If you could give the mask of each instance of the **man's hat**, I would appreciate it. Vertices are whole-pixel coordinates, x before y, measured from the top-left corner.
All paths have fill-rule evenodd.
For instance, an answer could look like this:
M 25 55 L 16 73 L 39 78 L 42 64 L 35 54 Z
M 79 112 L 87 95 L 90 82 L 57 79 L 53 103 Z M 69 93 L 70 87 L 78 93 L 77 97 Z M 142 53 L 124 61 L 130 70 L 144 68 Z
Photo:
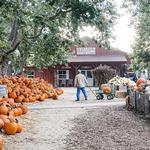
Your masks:
M 79 73 L 81 73 L 81 70 L 76 71 Z

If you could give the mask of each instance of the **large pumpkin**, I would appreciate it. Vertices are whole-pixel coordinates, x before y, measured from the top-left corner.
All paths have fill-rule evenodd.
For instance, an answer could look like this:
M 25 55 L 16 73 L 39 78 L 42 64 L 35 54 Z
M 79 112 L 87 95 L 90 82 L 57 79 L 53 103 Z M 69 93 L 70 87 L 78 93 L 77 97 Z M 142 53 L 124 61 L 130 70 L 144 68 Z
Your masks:
M 136 83 L 138 85 L 145 83 L 145 79 L 138 79 Z
M 108 87 L 103 87 L 103 89 L 102 89 L 104 93 L 104 94 L 108 94 L 111 93 L 111 88 L 107 86 Z
M 17 123 L 13 122 L 9 122 L 11 123 L 6 123 L 4 127 L 6 134 L 11 135 L 12 135 L 16 134 L 17 130 Z

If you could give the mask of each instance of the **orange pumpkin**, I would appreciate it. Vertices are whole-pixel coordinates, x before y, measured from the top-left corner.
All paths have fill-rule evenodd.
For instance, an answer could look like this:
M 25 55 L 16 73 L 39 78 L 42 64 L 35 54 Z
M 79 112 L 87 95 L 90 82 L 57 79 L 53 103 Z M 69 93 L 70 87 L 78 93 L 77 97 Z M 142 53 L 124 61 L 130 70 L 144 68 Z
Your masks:
M 19 106 L 17 109 L 18 109 L 18 116 L 22 115 L 22 110 Z
M 111 93 L 111 88 L 107 86 L 108 87 L 103 87 L 103 89 L 102 89 L 104 93 L 104 94 L 108 94 Z
M 23 101 L 24 102 L 28 103 L 29 102 L 29 98 L 24 98 Z
M 23 128 L 23 125 L 19 123 L 17 123 L 17 131 L 15 132 L 19 133 L 22 132 Z
M 22 110 L 22 114 L 26 114 L 28 111 L 28 107 L 25 105 L 21 105 L 19 106 Z
M 64 91 L 62 89 L 58 88 L 56 90 L 55 88 L 55 92 L 58 94 L 56 95 L 60 95 L 64 93 Z
M 137 85 L 137 86 L 143 83 L 145 83 L 145 79 L 138 79 L 136 83 Z
M 58 95 L 55 93 L 52 98 L 55 100 L 59 99 L 58 98 Z
M 2 114 L 7 115 L 8 111 L 8 107 L 2 104 L 0 107 L 0 114 Z
M 16 134 L 17 130 L 17 123 L 13 122 L 8 122 L 10 123 L 6 123 L 4 127 L 4 129 L 6 133 L 6 134 L 11 135 L 12 135 Z
M 15 100 L 15 102 L 20 103 L 23 101 L 24 97 L 23 95 L 21 95 L 17 96 L 17 98 Z
M 13 99 L 17 98 L 17 95 L 15 91 L 12 92 L 8 94 L 9 96 L 9 98 L 13 98 Z
M 13 109 L 14 115 L 15 116 L 19 116 L 19 112 L 17 108 L 15 108 Z

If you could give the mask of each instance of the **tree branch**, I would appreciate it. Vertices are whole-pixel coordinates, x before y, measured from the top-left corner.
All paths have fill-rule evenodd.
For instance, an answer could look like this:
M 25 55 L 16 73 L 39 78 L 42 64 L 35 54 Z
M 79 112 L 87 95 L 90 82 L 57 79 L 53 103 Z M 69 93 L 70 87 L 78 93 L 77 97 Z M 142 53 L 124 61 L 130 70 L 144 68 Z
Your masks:
M 67 13 L 72 11 L 72 9 L 65 10 L 61 9 L 58 9 L 54 15 L 47 18 L 50 20 L 54 20 L 60 15 L 62 14 L 60 13 Z M 42 32 L 46 25 L 44 25 L 46 24 L 42 25 L 41 29 L 40 29 L 38 34 L 33 36 L 30 36 L 27 38 L 31 39 L 35 39 L 39 37 L 42 33 Z
M 22 41 L 20 41 L 16 42 L 16 44 L 11 48 L 13 49 L 8 50 L 5 54 L 5 55 L 9 55 L 10 53 L 14 52 L 21 42 Z
M 31 39 L 35 39 L 39 37 L 42 33 L 42 32 L 45 27 L 45 25 L 43 25 L 39 31 L 39 33 L 33 36 L 30 36 L 27 38 Z

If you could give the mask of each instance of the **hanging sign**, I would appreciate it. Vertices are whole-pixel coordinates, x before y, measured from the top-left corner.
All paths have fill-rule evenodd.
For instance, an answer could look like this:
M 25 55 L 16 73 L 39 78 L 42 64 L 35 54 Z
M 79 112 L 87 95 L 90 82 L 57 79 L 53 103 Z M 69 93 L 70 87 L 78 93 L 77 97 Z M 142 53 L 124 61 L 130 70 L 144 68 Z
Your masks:
M 7 86 L 8 85 L 0 85 L 0 98 L 4 97 L 8 97 Z
M 80 48 L 76 48 L 76 51 L 77 55 L 95 55 L 96 53 L 95 47 L 82 47 Z

